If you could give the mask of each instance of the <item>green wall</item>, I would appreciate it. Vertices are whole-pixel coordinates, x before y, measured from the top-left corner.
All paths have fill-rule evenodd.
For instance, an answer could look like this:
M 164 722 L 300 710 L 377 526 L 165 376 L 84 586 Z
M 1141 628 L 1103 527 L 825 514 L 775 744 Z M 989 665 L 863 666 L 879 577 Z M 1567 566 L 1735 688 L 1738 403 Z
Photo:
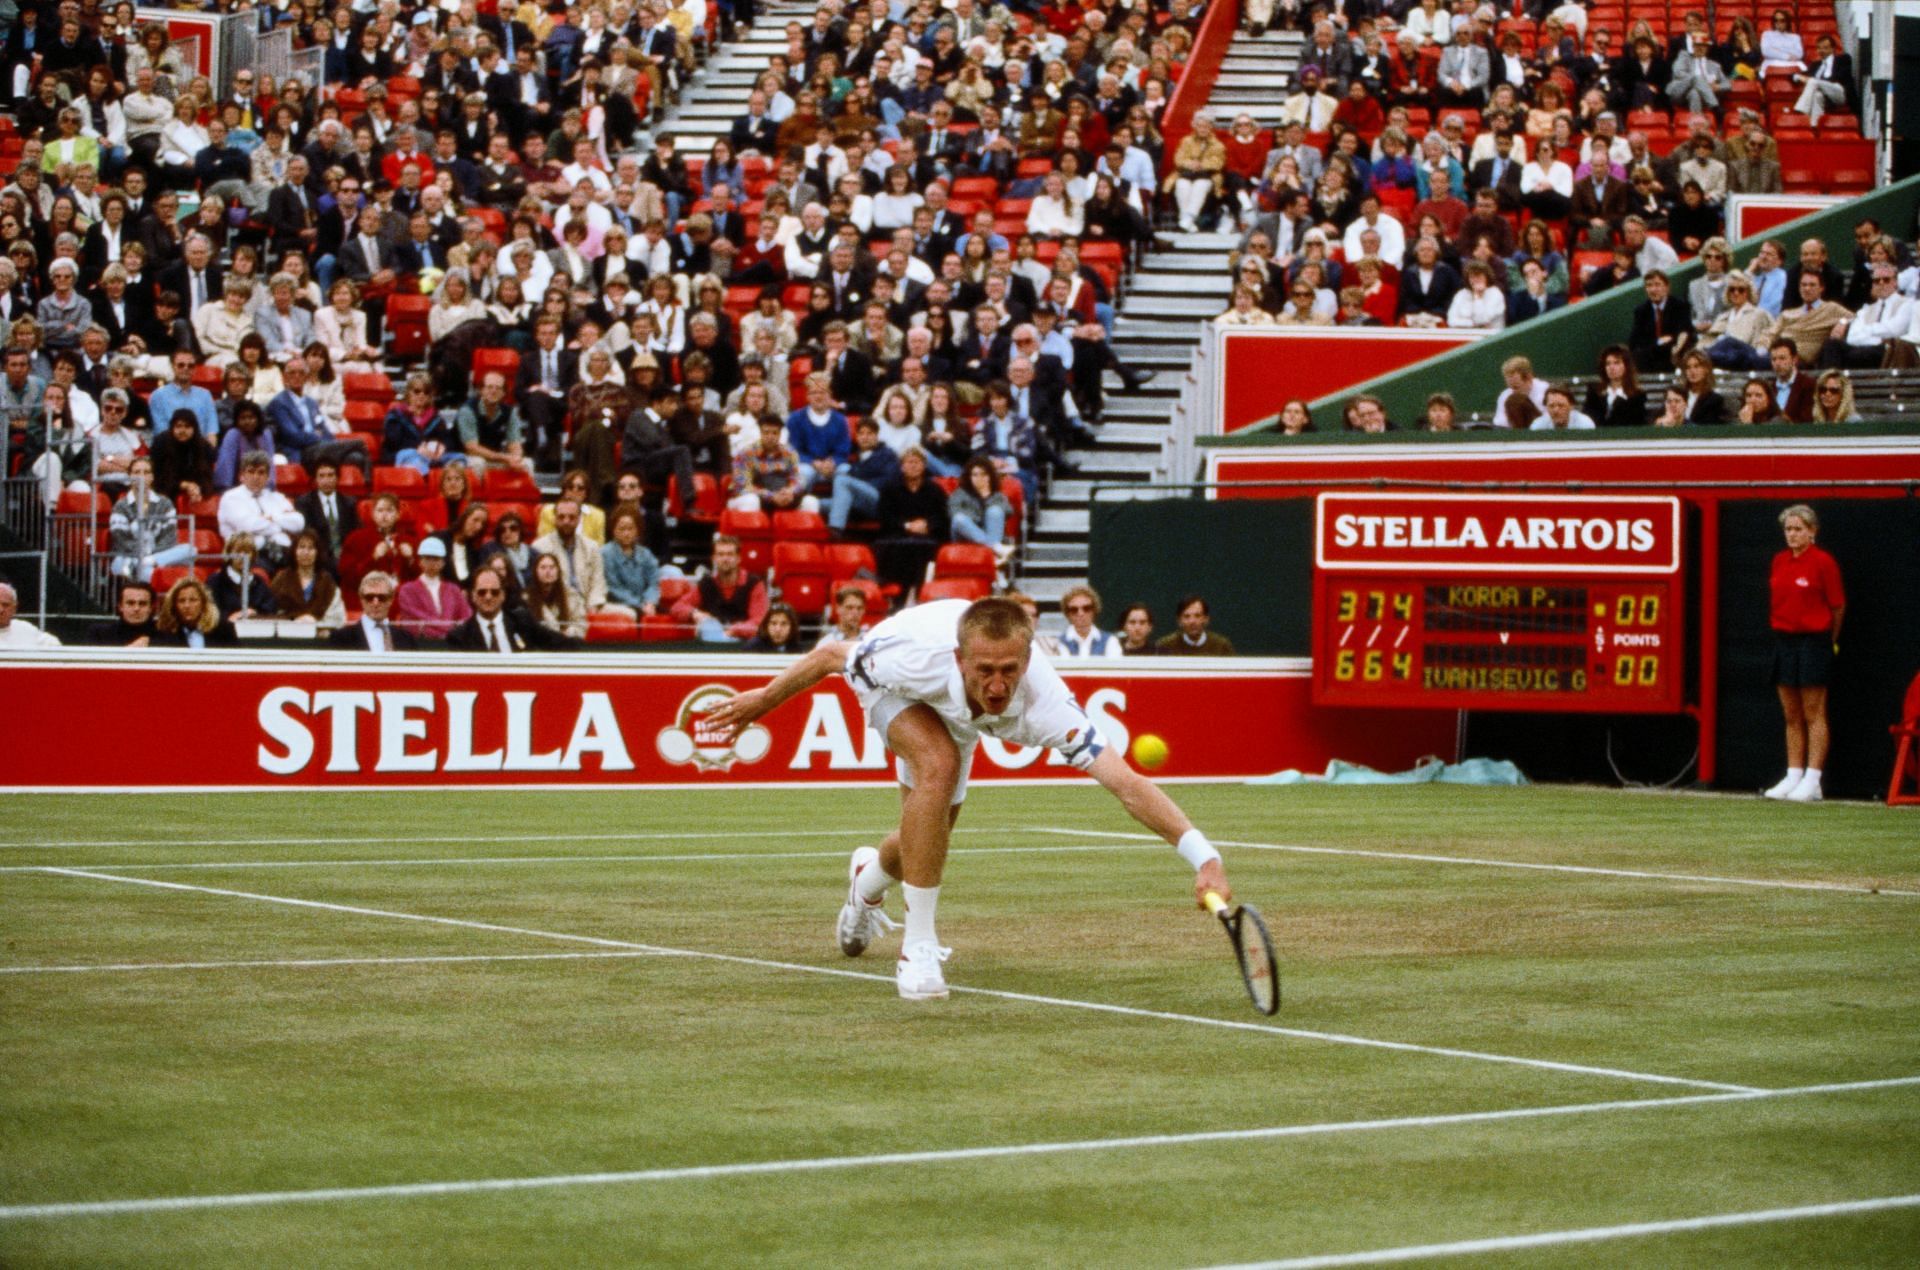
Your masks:
M 1313 503 L 1311 499 L 1214 501 L 1186 499 L 1096 501 L 1092 509 L 1089 581 L 1103 601 L 1102 625 L 1116 630 L 1125 605 L 1144 601 L 1154 613 L 1156 637 L 1176 630 L 1176 606 L 1182 596 L 1198 593 L 1207 599 L 1214 629 L 1231 640 L 1240 653 L 1301 656 L 1309 654 Z

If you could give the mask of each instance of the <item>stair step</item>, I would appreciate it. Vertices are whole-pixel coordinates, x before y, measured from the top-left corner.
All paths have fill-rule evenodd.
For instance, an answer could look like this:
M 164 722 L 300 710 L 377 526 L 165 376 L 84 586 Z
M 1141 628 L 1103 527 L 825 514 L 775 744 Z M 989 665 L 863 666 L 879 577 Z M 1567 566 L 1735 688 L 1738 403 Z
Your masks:
M 1084 571 L 1088 556 L 1086 544 L 1067 542 L 1035 542 L 1027 545 L 1023 550 L 1022 571 L 1043 567 L 1077 566 Z
M 1164 275 L 1153 273 L 1144 273 L 1136 276 L 1130 283 L 1128 289 L 1128 301 L 1147 296 L 1168 295 L 1217 295 L 1223 298 L 1229 296 L 1232 290 L 1232 278 L 1223 270 L 1217 270 L 1210 274 L 1188 273 Z
M 1127 302 L 1122 312 L 1160 317 L 1214 317 L 1225 307 L 1221 298 L 1216 296 L 1172 295 L 1149 294 Z
M 1077 534 L 1083 538 L 1090 530 L 1090 513 L 1086 508 L 1068 509 L 1042 507 L 1038 514 L 1035 525 L 1036 534 L 1060 535 L 1065 534 Z

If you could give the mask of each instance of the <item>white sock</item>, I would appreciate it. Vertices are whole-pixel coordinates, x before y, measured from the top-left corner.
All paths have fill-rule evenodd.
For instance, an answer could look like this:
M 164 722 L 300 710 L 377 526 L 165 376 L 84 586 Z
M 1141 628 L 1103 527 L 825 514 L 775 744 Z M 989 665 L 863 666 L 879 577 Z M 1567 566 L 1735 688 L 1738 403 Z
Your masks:
M 856 881 L 856 889 L 861 898 L 869 904 L 878 904 L 883 901 L 887 890 L 898 880 L 887 873 L 880 861 L 876 859 L 857 874 Z
M 1805 773 L 1805 768 L 1789 767 L 1786 772 L 1786 779 L 1791 782 L 1797 782 Z
M 923 888 L 904 883 L 902 887 L 906 902 L 905 933 L 902 946 L 918 941 L 938 942 L 935 930 L 935 917 L 940 887 Z
M 1809 767 L 1805 771 L 1805 777 L 1809 780 L 1817 787 L 1820 785 L 1822 776 L 1822 769 Z

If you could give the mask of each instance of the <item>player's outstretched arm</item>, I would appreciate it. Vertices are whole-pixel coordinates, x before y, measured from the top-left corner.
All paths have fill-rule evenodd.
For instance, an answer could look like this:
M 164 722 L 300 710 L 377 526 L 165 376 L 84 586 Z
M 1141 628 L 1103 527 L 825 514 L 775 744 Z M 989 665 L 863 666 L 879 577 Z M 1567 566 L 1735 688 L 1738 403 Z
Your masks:
M 850 641 L 832 641 L 819 646 L 783 671 L 764 687 L 745 691 L 727 699 L 714 708 L 709 717 L 711 723 L 736 729 L 770 712 L 792 697 L 811 688 L 843 668 Z
M 1232 894 L 1218 853 L 1173 800 L 1157 784 L 1132 769 L 1116 749 L 1110 746 L 1098 755 L 1087 771 L 1105 788 L 1112 792 L 1137 821 L 1176 847 L 1196 869 L 1195 902 L 1204 908 L 1206 895 L 1212 891 L 1229 900 Z

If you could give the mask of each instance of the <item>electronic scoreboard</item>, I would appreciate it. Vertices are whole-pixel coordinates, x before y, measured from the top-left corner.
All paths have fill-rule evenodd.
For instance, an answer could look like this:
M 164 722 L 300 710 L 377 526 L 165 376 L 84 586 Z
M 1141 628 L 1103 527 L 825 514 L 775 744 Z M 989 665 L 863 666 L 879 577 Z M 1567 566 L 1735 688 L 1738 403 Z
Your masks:
M 1673 712 L 1683 709 L 1684 669 L 1680 502 L 1676 497 L 1361 493 L 1324 493 L 1317 500 L 1313 625 L 1313 697 L 1317 704 L 1598 712 Z

